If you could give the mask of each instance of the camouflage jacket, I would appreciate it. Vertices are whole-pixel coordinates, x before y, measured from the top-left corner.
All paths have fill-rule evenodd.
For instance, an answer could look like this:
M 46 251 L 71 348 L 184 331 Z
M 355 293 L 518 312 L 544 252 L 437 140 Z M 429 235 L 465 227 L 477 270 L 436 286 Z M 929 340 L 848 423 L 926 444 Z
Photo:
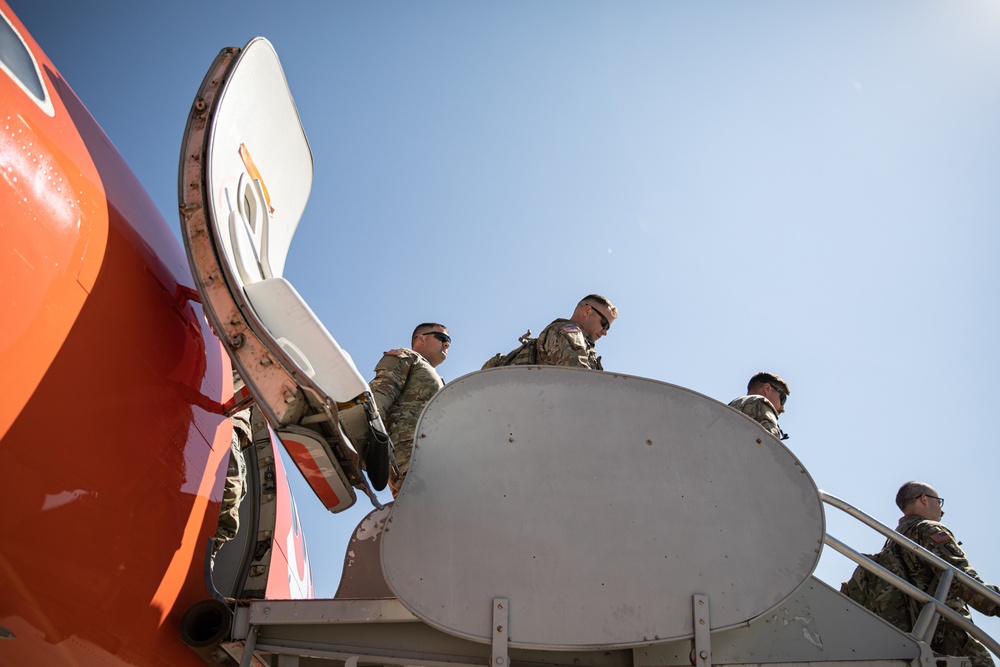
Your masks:
M 234 427 L 244 439 L 241 443 L 242 447 L 248 446 L 253 437 L 253 430 L 251 424 L 251 420 L 250 407 L 231 415 L 230 420 Z M 245 384 L 234 367 L 232 371 L 234 388 L 234 396 L 242 390 Z
M 895 529 L 900 533 L 982 583 L 978 574 L 970 565 L 963 551 L 949 529 L 941 523 L 916 515 L 905 515 Z M 952 586 L 946 605 L 966 616 L 970 616 L 966 603 L 984 614 L 994 616 L 1000 613 L 1000 607 L 984 596 L 974 592 L 956 581 Z M 936 586 L 939 570 L 904 549 L 902 553 L 903 564 L 910 575 L 910 580 L 919 588 L 933 595 Z
M 406 473 L 412 452 L 415 427 L 425 405 L 445 383 L 431 364 L 417 352 L 407 348 L 388 350 L 375 368 L 376 377 L 370 382 L 370 387 L 394 446 L 396 460 L 401 472 Z
M 778 417 L 775 408 L 765 397 L 758 395 L 747 395 L 730 401 L 729 406 L 738 410 L 760 423 L 763 428 L 778 438 L 782 439 L 782 433 L 778 425 Z
M 537 340 L 537 364 L 590 368 L 594 370 L 603 370 L 600 357 L 596 355 L 594 342 L 589 339 L 577 323 L 565 319 L 557 319 L 551 323 L 542 331 Z

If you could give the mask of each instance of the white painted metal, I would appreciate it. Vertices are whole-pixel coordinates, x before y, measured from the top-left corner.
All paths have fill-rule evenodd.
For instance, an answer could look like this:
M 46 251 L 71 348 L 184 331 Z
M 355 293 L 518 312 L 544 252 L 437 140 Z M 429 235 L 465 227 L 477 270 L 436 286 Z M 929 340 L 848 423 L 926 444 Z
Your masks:
M 362 425 L 381 433 L 385 431 L 366 384 L 350 358 L 282 274 L 290 243 L 306 204 L 312 181 L 312 155 L 275 51 L 265 38 L 254 38 L 242 50 L 226 49 L 217 59 L 201 87 L 186 128 L 182 154 L 180 184 L 182 229 L 196 284 L 209 319 L 253 397 L 273 427 L 280 431 L 299 425 L 315 433 L 309 459 L 295 461 L 301 470 L 322 471 L 317 477 L 306 475 L 317 494 L 331 511 L 343 511 L 355 502 L 352 486 L 363 489 L 377 508 L 381 505 L 359 468 L 357 452 L 343 433 L 338 420 L 337 403 L 358 403 L 363 414 Z
M 227 281 L 238 299 L 244 296 L 260 322 L 272 348 L 277 347 L 293 365 L 336 402 L 347 402 L 370 390 L 348 353 L 341 348 L 295 289 L 282 275 L 288 249 L 309 195 L 312 179 L 312 156 L 276 54 L 268 41 L 257 37 L 244 47 L 223 89 L 208 139 L 206 187 L 210 194 L 218 250 L 228 261 Z
M 264 243 L 256 249 L 261 260 L 263 277 L 282 276 L 289 247 L 307 201 L 311 187 L 313 168 L 312 155 L 277 56 L 269 42 L 262 38 L 254 38 L 244 47 L 237 63 L 222 92 L 225 102 L 216 113 L 209 137 L 207 185 L 215 210 L 227 214 L 220 219 L 229 221 L 235 226 L 245 225 L 248 234 L 243 240 L 262 239 Z M 242 145 L 259 172 L 261 191 L 257 197 L 244 158 L 239 152 Z M 221 240 L 230 262 L 235 266 L 235 256 L 232 237 L 225 235 Z M 244 220 L 230 221 L 232 212 L 238 213 Z M 254 220 L 266 222 L 264 234 Z
M 434 628 L 476 641 L 491 641 L 490 602 L 497 596 L 510 600 L 510 646 L 563 649 L 626 646 L 693 636 L 692 594 L 707 594 L 711 604 L 713 631 L 742 625 L 779 605 L 810 575 L 819 557 L 824 531 L 822 505 L 811 477 L 785 446 L 743 415 L 718 402 L 682 388 L 642 378 L 557 367 L 513 367 L 474 373 L 448 384 L 426 407 L 417 430 L 415 451 L 405 483 L 388 520 L 381 545 L 385 578 L 402 603 Z
M 245 285 L 245 291 L 262 322 L 273 337 L 275 342 L 322 391 L 338 402 L 346 402 L 369 391 L 369 386 L 361 375 L 349 354 L 336 342 L 292 285 L 285 278 L 277 277 Z

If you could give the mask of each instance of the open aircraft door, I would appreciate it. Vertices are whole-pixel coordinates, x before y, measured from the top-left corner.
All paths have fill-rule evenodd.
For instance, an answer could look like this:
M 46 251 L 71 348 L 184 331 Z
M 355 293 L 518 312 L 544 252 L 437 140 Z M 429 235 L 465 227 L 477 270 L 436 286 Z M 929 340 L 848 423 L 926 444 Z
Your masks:
M 283 274 L 289 246 L 308 199 L 313 175 L 312 155 L 276 54 L 267 39 L 255 38 L 242 49 L 228 48 L 221 51 L 204 79 L 191 110 L 182 144 L 179 180 L 179 198 L 182 234 L 196 285 L 211 324 L 246 385 L 246 393 L 231 406 L 234 411 L 253 399 L 318 497 L 331 512 L 340 512 L 354 505 L 356 487 L 364 491 L 376 507 L 380 507 L 372 489 L 381 490 L 387 482 L 389 440 L 367 384 L 346 352 L 341 348 Z M 344 423 L 361 424 L 368 443 L 367 454 L 360 456 L 339 423 L 345 414 L 353 417 Z M 362 474 L 362 456 L 369 476 Z

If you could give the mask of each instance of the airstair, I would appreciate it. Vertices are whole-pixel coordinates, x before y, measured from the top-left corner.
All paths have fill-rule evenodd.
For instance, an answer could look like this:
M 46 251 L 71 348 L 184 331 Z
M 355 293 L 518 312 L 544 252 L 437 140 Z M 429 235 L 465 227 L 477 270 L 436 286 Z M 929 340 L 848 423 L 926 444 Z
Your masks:
M 934 657 L 926 644 L 940 615 L 962 626 L 996 653 L 1000 645 L 944 605 L 947 583 L 933 597 L 899 581 L 898 585 L 926 605 L 914 633 L 903 633 L 812 576 L 825 543 L 873 572 L 880 567 L 826 533 L 824 503 L 847 512 L 972 587 L 983 587 L 850 505 L 820 491 L 803 465 L 781 442 L 729 406 L 681 387 L 640 377 L 567 368 L 526 366 L 479 371 L 450 382 L 428 403 L 421 417 L 407 479 L 394 503 L 383 508 L 370 490 L 384 485 L 384 473 L 355 441 L 385 437 L 366 384 L 352 362 L 282 274 L 286 253 L 308 196 L 312 173 L 311 156 L 277 57 L 260 37 L 241 49 L 225 49 L 212 66 L 193 105 L 182 152 L 180 186 L 182 232 L 205 310 L 257 405 L 321 501 L 334 513 L 352 505 L 360 488 L 376 507 L 353 533 L 338 594 L 330 600 L 207 600 L 188 610 L 181 637 L 210 665 L 326 666 L 419 665 L 430 667 L 635 667 L 785 664 L 968 667 L 965 659 Z
M 373 512 L 360 523 L 348 547 L 340 590 L 332 600 L 211 602 L 186 619 L 187 637 L 197 637 L 207 664 L 494 666 L 519 665 L 637 667 L 665 665 L 927 665 L 959 667 L 963 659 L 933 657 L 927 643 L 939 614 L 964 627 L 994 651 L 998 644 L 945 605 L 946 584 L 934 598 L 900 581 L 901 588 L 928 604 L 913 634 L 901 632 L 812 576 L 824 542 L 875 572 L 881 568 L 825 532 L 824 503 L 843 510 L 989 596 L 995 594 L 850 505 L 818 490 L 802 465 L 786 447 L 739 412 L 689 390 L 644 378 L 553 367 L 517 367 L 477 372 L 446 385 L 423 411 L 408 478 L 395 503 Z

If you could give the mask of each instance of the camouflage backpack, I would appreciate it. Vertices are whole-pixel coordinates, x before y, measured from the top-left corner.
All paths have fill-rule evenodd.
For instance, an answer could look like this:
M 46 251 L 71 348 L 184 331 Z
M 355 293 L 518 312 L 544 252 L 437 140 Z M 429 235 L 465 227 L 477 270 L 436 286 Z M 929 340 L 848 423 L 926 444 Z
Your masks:
M 507 354 L 499 353 L 487 361 L 482 367 L 483 370 L 493 368 L 514 365 L 529 365 L 537 363 L 537 338 L 530 337 L 531 333 L 530 329 L 524 334 L 518 340 L 521 345 Z
M 918 613 L 916 601 L 908 595 L 890 583 L 858 566 L 853 573 L 850 579 L 842 584 L 840 592 L 905 632 L 911 631 Z M 866 556 L 890 572 L 904 580 L 912 583 L 911 578 L 901 557 L 899 545 L 889 539 L 878 554 Z

